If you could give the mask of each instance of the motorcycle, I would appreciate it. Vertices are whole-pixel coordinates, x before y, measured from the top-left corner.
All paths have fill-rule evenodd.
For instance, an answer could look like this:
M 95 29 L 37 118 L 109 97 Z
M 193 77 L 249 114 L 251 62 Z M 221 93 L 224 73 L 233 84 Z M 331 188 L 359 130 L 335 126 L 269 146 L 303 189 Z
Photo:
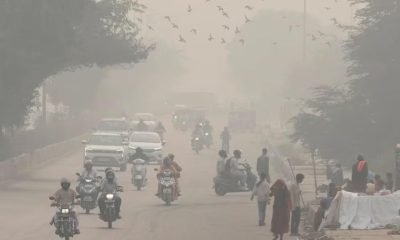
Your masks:
M 51 206 L 53 207 L 57 207 L 58 209 L 56 215 L 53 219 L 50 225 L 54 224 L 57 230 L 56 235 L 58 232 L 58 236 L 63 239 L 68 240 L 74 236 L 75 231 L 75 224 L 73 216 L 72 217 L 73 211 L 73 207 L 71 206 L 62 205 L 62 206 L 52 202 Z M 55 200 L 56 199 L 52 196 L 48 198 L 51 200 Z
M 178 194 L 177 196 L 176 187 L 176 183 L 175 176 L 173 176 L 173 172 L 167 169 L 163 171 L 159 177 L 160 191 L 160 196 L 159 196 L 166 204 L 167 205 L 171 205 L 171 202 L 177 200 Z
M 230 173 L 226 173 L 221 175 L 216 176 L 214 179 L 214 187 L 215 191 L 218 196 L 223 196 L 227 193 L 240 192 L 248 192 L 254 189 L 257 180 L 257 176 L 252 172 L 251 167 L 248 163 L 243 163 L 245 164 L 241 164 L 242 170 L 247 176 L 247 187 L 249 187 L 245 190 L 241 189 L 237 180 L 237 178 L 231 176 Z
M 212 134 L 209 132 L 205 132 L 203 137 L 204 141 L 204 145 L 208 148 L 210 148 L 213 142 Z
M 192 149 L 197 153 L 195 154 L 199 154 L 199 153 L 203 148 L 203 142 L 201 138 L 199 137 L 194 137 L 194 139 L 192 141 Z
M 79 185 L 77 188 L 77 192 L 80 194 L 81 198 L 80 205 L 82 209 L 84 209 L 86 214 L 89 214 L 91 210 L 95 209 L 97 206 L 98 188 L 96 179 L 86 178 L 81 180 Z M 78 173 L 76 173 L 77 176 L 80 177 L 82 176 Z
M 105 204 L 104 215 L 102 216 L 102 220 L 108 223 L 108 228 L 111 229 L 113 224 L 113 222 L 117 220 L 117 215 L 116 211 L 115 202 L 116 192 L 121 192 L 123 191 L 122 187 L 118 186 L 117 191 L 112 193 L 106 193 L 105 196 Z
M 146 174 L 147 176 L 147 170 L 145 166 L 146 161 L 142 159 L 137 159 L 133 161 L 133 165 L 131 170 L 132 176 L 131 182 L 137 189 L 139 192 L 147 183 L 147 179 Z

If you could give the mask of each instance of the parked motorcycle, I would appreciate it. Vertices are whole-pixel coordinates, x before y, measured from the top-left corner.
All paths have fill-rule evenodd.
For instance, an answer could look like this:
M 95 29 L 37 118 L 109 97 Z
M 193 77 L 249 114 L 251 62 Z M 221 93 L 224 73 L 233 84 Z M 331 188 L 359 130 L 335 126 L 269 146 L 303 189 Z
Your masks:
M 194 137 L 194 139 L 192 141 L 192 149 L 197 153 L 195 154 L 199 154 L 199 153 L 203 148 L 203 140 L 199 137 Z
M 224 196 L 226 193 L 237 192 L 246 192 L 250 191 L 255 188 L 254 187 L 256 183 L 257 179 L 257 176 L 252 172 L 251 167 L 248 163 L 241 164 L 241 165 L 244 172 L 247 176 L 247 190 L 242 190 L 239 185 L 237 178 L 232 177 L 229 173 L 225 173 L 221 175 L 216 176 L 214 179 L 214 187 L 216 194 L 220 196 Z
M 81 179 L 80 183 L 77 188 L 77 191 L 81 197 L 80 206 L 84 209 L 86 214 L 89 214 L 91 210 L 95 209 L 97 207 L 98 189 L 97 179 L 85 178 L 86 179 Z M 80 177 L 82 176 L 78 173 L 76 173 L 77 176 Z
M 114 193 L 109 193 L 105 194 L 105 204 L 104 215 L 102 216 L 102 220 L 106 222 L 107 222 L 109 230 L 110 229 L 112 228 L 113 222 L 117 220 L 117 217 L 115 203 L 116 192 L 112 192 Z M 122 187 L 118 187 L 117 192 L 121 192 L 123 191 Z
M 146 161 L 142 159 L 137 159 L 132 162 L 133 164 L 131 171 L 132 175 L 131 183 L 132 181 L 132 183 L 137 189 L 139 192 L 147 183 L 147 170 L 145 165 Z
M 167 169 L 162 172 L 159 177 L 160 191 L 160 195 L 159 197 L 167 204 L 165 205 L 170 205 L 173 201 L 177 200 L 178 194 L 177 196 L 176 187 L 176 181 L 172 171 Z
M 54 224 L 57 230 L 58 236 L 63 239 L 68 240 L 74 236 L 75 231 L 75 224 L 73 216 L 72 217 L 73 211 L 73 206 L 64 206 L 66 205 L 61 206 L 55 203 L 52 203 L 51 206 L 56 208 L 57 206 L 58 210 L 54 218 L 50 224 Z M 55 200 L 56 199 L 52 196 L 48 198 L 51 200 Z

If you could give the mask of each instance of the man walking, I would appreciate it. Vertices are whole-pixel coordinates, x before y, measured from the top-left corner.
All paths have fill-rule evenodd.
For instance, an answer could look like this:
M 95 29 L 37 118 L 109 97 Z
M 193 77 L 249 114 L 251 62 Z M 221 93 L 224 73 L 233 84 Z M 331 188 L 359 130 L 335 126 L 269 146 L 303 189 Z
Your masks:
M 300 235 L 298 231 L 301 217 L 301 207 L 300 203 L 301 197 L 301 192 L 300 185 L 303 181 L 305 176 L 300 173 L 296 175 L 296 182 L 291 185 L 289 190 L 290 192 L 292 204 L 292 208 L 291 227 L 291 235 L 294 236 Z
M 260 177 L 263 172 L 266 176 L 266 180 L 270 183 L 269 166 L 269 158 L 267 154 L 268 152 L 267 148 L 264 148 L 263 147 L 261 156 L 257 159 L 257 168 L 258 176 Z

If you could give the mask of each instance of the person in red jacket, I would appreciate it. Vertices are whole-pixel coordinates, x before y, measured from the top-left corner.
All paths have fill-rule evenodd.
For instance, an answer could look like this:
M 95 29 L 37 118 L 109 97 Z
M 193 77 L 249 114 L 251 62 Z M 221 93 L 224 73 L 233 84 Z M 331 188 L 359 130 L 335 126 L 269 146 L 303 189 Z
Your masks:
M 368 164 L 362 155 L 357 156 L 357 163 L 354 164 L 352 168 L 352 187 L 353 191 L 359 193 L 363 193 L 366 191 L 368 176 Z

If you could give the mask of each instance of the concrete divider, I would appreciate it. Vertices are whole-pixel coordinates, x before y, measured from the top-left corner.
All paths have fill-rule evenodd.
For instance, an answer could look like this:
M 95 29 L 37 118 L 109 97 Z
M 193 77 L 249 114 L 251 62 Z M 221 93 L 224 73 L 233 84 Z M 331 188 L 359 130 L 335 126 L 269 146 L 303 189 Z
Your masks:
M 81 140 L 86 136 L 84 135 L 71 139 L 58 143 L 46 146 L 46 147 L 32 151 L 31 153 L 25 154 L 0 162 L 0 181 L 3 181 L 20 177 L 33 171 L 38 169 L 42 166 L 49 163 L 54 162 L 69 154 L 82 148 L 81 144 Z

